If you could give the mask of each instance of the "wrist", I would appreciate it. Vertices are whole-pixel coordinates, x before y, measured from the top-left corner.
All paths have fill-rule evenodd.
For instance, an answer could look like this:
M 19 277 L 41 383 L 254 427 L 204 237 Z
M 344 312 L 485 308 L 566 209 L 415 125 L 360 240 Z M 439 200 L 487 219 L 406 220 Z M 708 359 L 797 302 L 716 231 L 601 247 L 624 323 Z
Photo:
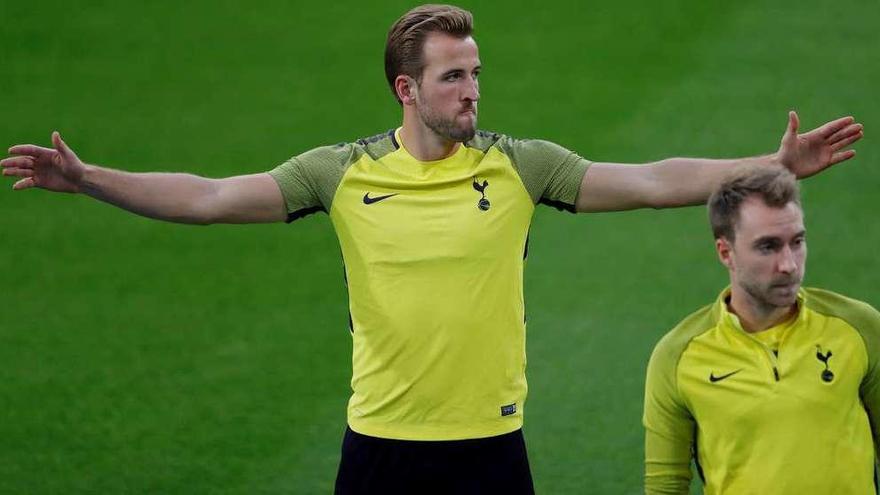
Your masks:
M 97 184 L 97 176 L 100 171 L 100 167 L 83 163 L 80 169 L 70 177 L 70 181 L 74 187 L 76 193 L 80 193 L 89 194 L 90 191 L 95 191 Z
M 788 168 L 786 164 L 783 161 L 780 153 L 777 151 L 766 156 L 767 163 L 772 166 L 780 166 Z

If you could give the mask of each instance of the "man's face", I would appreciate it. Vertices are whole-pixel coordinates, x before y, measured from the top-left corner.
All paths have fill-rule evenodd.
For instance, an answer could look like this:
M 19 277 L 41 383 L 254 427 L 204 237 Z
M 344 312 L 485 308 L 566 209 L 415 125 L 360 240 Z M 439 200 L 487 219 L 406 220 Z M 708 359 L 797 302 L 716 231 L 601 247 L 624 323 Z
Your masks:
M 477 45 L 471 36 L 461 39 L 443 33 L 431 32 L 426 39 L 423 48 L 424 67 L 420 83 L 416 86 L 415 103 L 420 118 L 425 125 L 439 135 L 452 141 L 465 142 L 475 135 L 477 116 L 477 102 L 479 98 L 479 84 L 477 79 L 481 69 Z
M 729 268 L 732 284 L 743 290 L 756 306 L 766 311 L 794 305 L 804 274 L 807 251 L 802 209 L 792 201 L 781 208 L 768 207 L 759 197 L 752 196 L 744 201 L 740 208 L 738 221 L 735 226 L 735 239 L 732 245 L 725 239 L 717 239 L 716 246 L 721 260 Z

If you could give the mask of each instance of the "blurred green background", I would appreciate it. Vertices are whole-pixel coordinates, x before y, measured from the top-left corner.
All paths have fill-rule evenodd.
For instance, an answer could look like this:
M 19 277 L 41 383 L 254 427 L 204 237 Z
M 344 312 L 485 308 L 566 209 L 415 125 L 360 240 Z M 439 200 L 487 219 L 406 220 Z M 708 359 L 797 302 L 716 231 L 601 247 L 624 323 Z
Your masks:
M 291 225 L 191 227 L 145 220 L 84 197 L 13 191 L 6 178 L 0 193 L 0 288 L 4 302 L 0 322 L 0 493 L 330 493 L 335 477 L 351 368 L 346 297 L 338 248 L 327 215 L 314 215 Z M 635 1 L 534 3 L 519 1 L 461 3 L 474 12 L 482 59 L 480 127 L 520 137 L 548 138 L 598 161 L 641 162 L 672 156 L 742 157 L 775 151 L 785 126 L 787 109 L 798 109 L 804 130 L 851 113 L 867 126 L 856 159 L 803 183 L 811 249 L 807 281 L 879 305 L 876 219 L 879 149 L 872 134 L 879 128 L 878 1 L 864 0 L 835 4 L 813 0 L 774 2 Z M 400 112 L 384 82 L 382 55 L 386 30 L 411 3 L 311 2 L 19 2 L 0 0 L 0 143 L 46 143 L 56 128 L 85 161 L 136 171 L 182 171 L 214 177 L 264 171 L 309 148 L 376 134 L 399 124 Z M 530 392 L 525 430 L 537 491 L 545 494 L 640 493 L 642 472 L 641 402 L 645 363 L 656 340 L 683 316 L 714 299 L 727 277 L 715 259 L 703 208 L 573 216 L 540 206 L 534 219 L 526 277 Z

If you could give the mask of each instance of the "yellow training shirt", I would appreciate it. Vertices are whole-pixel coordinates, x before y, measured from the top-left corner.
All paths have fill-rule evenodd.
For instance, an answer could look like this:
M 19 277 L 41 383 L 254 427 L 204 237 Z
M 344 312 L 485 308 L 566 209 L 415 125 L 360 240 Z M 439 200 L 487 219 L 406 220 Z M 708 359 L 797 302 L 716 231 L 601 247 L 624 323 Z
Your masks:
M 401 144 L 396 131 L 352 143 L 320 148 L 301 154 L 271 171 L 285 197 L 290 220 L 315 211 L 328 211 L 341 246 L 349 295 L 353 354 L 352 396 L 348 408 L 348 423 L 355 432 L 377 437 L 410 440 L 450 440 L 494 436 L 520 429 L 526 392 L 525 321 L 522 281 L 528 231 L 535 204 L 541 201 L 571 211 L 589 161 L 547 141 L 520 140 L 482 131 L 445 159 L 432 162 L 417 161 Z
M 644 423 L 646 430 L 646 494 L 687 494 L 691 478 L 690 461 L 695 461 L 707 495 L 786 494 L 875 494 L 875 460 L 880 424 L 880 313 L 867 304 L 828 291 L 807 288 L 799 291 L 797 317 L 770 329 L 766 335 L 746 333 L 725 303 L 730 291 L 726 289 L 715 303 L 687 317 L 658 343 L 649 363 L 646 384 Z

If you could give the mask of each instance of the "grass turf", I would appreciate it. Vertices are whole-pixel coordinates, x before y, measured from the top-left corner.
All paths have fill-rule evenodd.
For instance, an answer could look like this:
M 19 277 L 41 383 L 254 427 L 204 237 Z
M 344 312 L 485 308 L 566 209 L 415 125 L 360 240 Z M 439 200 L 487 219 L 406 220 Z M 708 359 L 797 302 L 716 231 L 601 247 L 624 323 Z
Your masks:
M 6 303 L 0 326 L 0 493 L 329 493 L 335 473 L 351 370 L 346 297 L 336 241 L 326 216 L 312 216 L 290 226 L 186 227 L 140 219 L 86 198 L 0 190 L 0 251 L 6 261 L 0 285 Z M 803 184 L 811 251 L 807 282 L 880 304 L 875 278 L 877 148 L 870 134 L 880 119 L 874 82 L 880 74 L 871 49 L 879 12 L 869 1 L 838 7 L 812 0 L 780 3 L 624 2 L 587 5 L 577 2 L 481 4 L 471 2 L 483 61 L 481 127 L 519 136 L 552 139 L 594 160 L 640 162 L 671 156 L 746 156 L 774 150 L 790 107 L 800 110 L 804 130 L 842 114 L 854 113 L 868 128 L 857 159 Z M 48 2 L 0 4 L 1 141 L 46 143 L 51 129 L 58 129 L 84 160 L 130 170 L 180 170 L 214 177 L 262 171 L 310 147 L 371 135 L 399 124 L 399 111 L 384 84 L 381 57 L 386 27 L 411 4 L 263 2 L 246 8 L 232 2 L 80 3 L 76 9 Z M 525 429 L 538 493 L 639 493 L 641 484 L 641 397 L 645 364 L 654 342 L 682 316 L 711 300 L 726 280 L 715 260 L 702 208 L 575 216 L 540 207 L 533 224 L 526 279 L 530 392 Z

